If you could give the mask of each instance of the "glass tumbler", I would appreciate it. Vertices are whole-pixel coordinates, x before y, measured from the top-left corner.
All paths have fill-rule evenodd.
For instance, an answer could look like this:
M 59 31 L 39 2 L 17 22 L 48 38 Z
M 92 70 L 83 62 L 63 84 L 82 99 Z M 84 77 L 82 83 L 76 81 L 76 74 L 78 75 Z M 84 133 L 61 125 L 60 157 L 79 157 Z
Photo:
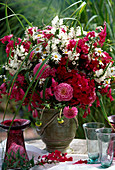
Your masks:
M 6 139 L 7 135 L 5 131 L 6 130 L 3 130 L 0 126 L 0 167 L 1 167 L 4 159 L 5 149 L 5 141 L 4 140 Z
M 105 168 L 109 168 L 107 167 L 111 166 L 113 159 L 114 154 L 115 140 L 115 133 L 111 133 L 112 131 L 112 129 L 110 128 L 104 128 L 102 129 L 97 129 L 96 131 L 99 144 L 100 154 L 100 158 L 101 166 Z
M 87 145 L 87 150 L 89 159 L 88 162 L 89 164 L 100 163 L 99 156 L 99 148 L 98 141 L 97 137 L 96 132 L 95 130 L 99 128 L 103 128 L 104 126 L 104 124 L 99 122 L 89 122 L 91 123 L 87 123 L 83 124 L 83 127 L 85 134 Z

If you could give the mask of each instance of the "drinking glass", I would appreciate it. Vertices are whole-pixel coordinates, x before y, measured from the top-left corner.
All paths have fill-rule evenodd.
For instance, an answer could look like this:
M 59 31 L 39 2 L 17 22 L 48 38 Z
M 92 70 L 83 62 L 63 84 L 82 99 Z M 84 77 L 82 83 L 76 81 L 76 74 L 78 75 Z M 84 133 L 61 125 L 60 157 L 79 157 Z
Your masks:
M 97 129 L 96 131 L 99 144 L 100 154 L 100 158 L 101 166 L 105 168 L 109 167 L 110 166 L 111 166 L 113 159 L 114 154 L 115 140 L 115 133 L 111 133 L 112 131 L 112 129 L 110 128 L 104 128 L 102 129 Z
M 5 141 L 4 140 L 6 139 L 7 135 L 5 131 L 6 130 L 3 130 L 0 126 L 0 167 L 1 167 L 4 159 L 5 149 Z
M 89 159 L 88 162 L 90 164 L 98 163 L 100 162 L 99 157 L 99 150 L 98 141 L 97 137 L 96 132 L 95 130 L 99 128 L 103 128 L 104 126 L 104 124 L 99 122 L 89 122 L 91 123 L 87 123 L 83 124 L 83 126 L 85 134 L 87 145 L 87 150 Z

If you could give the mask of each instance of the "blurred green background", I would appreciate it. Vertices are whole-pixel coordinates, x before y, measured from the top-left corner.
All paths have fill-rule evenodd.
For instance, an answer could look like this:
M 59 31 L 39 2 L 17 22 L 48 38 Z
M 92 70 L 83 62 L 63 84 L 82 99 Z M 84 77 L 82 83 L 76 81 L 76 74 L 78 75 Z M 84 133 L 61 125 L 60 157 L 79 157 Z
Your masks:
M 78 26 L 80 22 L 84 29 L 85 30 L 91 30 L 101 25 L 102 27 L 103 25 L 106 20 L 107 26 L 107 35 L 106 44 L 105 48 L 113 58 L 114 62 L 115 60 L 115 5 L 115 0 L 83 0 L 85 1 L 79 0 L 80 1 L 72 0 L 0 0 L 0 38 L 11 33 L 18 37 L 23 37 L 23 35 L 24 29 L 22 25 L 23 23 L 24 27 L 28 26 L 28 24 L 27 19 L 33 26 L 37 26 L 40 28 L 45 26 L 46 25 L 50 24 L 51 20 L 57 15 L 60 17 L 65 18 L 73 18 L 77 21 L 73 21 L 69 19 L 64 21 L 66 21 L 68 25 Z M 99 121 L 104 122 L 107 126 L 107 123 L 104 118 L 101 108 L 96 108 L 96 103 L 94 103 L 90 115 L 88 115 L 86 119 L 82 118 L 83 112 L 81 109 L 79 112 L 78 119 L 79 123 L 79 127 L 76 134 L 76 137 L 80 138 L 84 138 L 84 135 L 82 125 L 84 122 Z M 105 95 L 103 99 L 105 108 L 106 111 L 108 116 L 111 115 L 115 114 L 115 101 L 110 102 Z M 5 62 L 6 58 L 5 49 L 5 45 L 0 43 L 0 65 L 1 65 Z M 14 104 L 15 103 L 11 104 L 9 108 L 8 113 L 13 112 L 15 112 Z M 26 112 L 27 114 L 26 108 L 22 108 L 23 115 L 22 113 L 20 114 L 26 117 L 27 117 Z M 115 100 L 115 88 L 113 83 L 113 86 L 112 90 L 113 96 Z M 5 106 L 1 105 L 1 112 L 3 112 Z M 16 13 L 20 20 L 21 20 L 22 24 L 21 25 L 18 19 L 17 20 Z

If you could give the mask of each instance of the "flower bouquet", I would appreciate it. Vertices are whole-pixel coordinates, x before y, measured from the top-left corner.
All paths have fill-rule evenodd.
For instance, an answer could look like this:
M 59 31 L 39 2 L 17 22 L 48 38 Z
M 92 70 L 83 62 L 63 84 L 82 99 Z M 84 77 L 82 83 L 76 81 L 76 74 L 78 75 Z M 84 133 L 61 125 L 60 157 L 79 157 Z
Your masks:
M 103 48 L 104 43 L 106 38 L 106 23 L 104 24 L 104 28 L 98 26 L 95 31 L 91 31 L 87 32 L 83 30 L 80 26 L 73 28 L 74 27 L 69 27 L 63 24 L 63 19 L 59 19 L 57 15 L 52 21 L 51 26 L 47 26 L 40 30 L 38 27 L 30 27 L 25 30 L 24 34 L 22 39 L 15 37 L 11 34 L 0 39 L 0 40 L 4 45 L 7 41 L 6 47 L 7 61 L 3 67 L 7 73 L 6 75 L 1 75 L 0 77 L 3 81 L 0 87 L 0 99 L 4 94 L 8 95 L 10 100 L 15 98 L 15 102 L 21 102 L 22 105 L 28 106 L 28 110 L 32 112 L 34 117 L 38 116 L 37 108 L 48 108 L 59 109 L 61 110 L 59 122 L 63 123 L 61 116 L 70 119 L 76 117 L 78 112 L 78 108 L 84 108 L 84 119 L 90 112 L 90 108 L 96 99 L 98 107 L 100 105 L 99 100 L 99 94 L 106 95 L 110 98 L 111 102 L 113 99 L 111 93 L 111 82 L 115 76 L 115 66 L 113 66 L 113 62 L 112 58 Z M 40 121 L 38 124 L 40 125 Z
M 115 77 L 115 67 L 111 56 L 105 50 L 104 44 L 106 40 L 106 22 L 103 27 L 97 27 L 95 31 L 86 32 L 80 26 L 76 27 L 69 27 L 63 24 L 63 19 L 59 19 L 57 15 L 52 21 L 52 24 L 44 27 L 42 30 L 37 27 L 30 27 L 26 29 L 22 38 L 15 37 L 11 34 L 0 39 L 1 42 L 6 45 L 7 62 L 2 67 L 5 71 L 7 75 L 1 75 L 0 77 L 3 82 L 0 86 L 0 98 L 7 93 L 8 97 L 8 101 L 6 107 L 7 107 L 9 100 L 14 99 L 16 103 L 20 103 L 20 107 L 18 107 L 18 112 L 21 106 L 27 106 L 28 110 L 32 113 L 33 117 L 37 119 L 36 125 L 38 126 L 38 133 L 42 136 L 42 140 L 46 143 L 46 147 L 49 148 L 48 151 L 53 151 L 57 149 L 64 152 L 64 150 L 75 136 L 76 128 L 75 122 L 78 112 L 78 108 L 83 108 L 84 112 L 83 117 L 85 118 L 90 112 L 90 108 L 95 101 L 97 101 L 97 106 L 100 106 L 100 95 L 107 95 L 111 102 L 113 99 L 111 93 L 111 82 Z M 48 112 L 45 112 L 47 108 Z

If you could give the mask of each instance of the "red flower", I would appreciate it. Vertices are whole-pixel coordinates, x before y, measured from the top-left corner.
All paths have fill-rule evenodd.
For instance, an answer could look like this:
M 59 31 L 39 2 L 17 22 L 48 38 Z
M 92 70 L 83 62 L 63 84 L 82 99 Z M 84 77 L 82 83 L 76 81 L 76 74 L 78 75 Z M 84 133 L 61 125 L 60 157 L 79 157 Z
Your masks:
M 52 97 L 53 95 L 51 88 L 50 86 L 50 88 L 46 88 L 45 91 L 45 99 L 48 99 L 46 100 L 50 99 L 51 95 Z M 43 100 L 43 89 L 40 93 L 40 96 Z
M 13 34 L 9 34 L 11 35 L 5 36 L 2 38 L 0 40 L 4 45 L 6 41 L 10 42 L 12 37 L 13 37 Z
M 35 110 L 32 111 L 32 116 L 35 118 L 39 117 L 38 116 L 38 112 L 36 108 Z
M 106 23 L 104 23 L 104 28 L 98 35 L 100 38 L 99 43 L 102 47 L 104 42 L 105 42 L 106 34 Z
M 89 162 L 86 160 L 79 160 L 76 162 L 72 164 L 87 164 Z

